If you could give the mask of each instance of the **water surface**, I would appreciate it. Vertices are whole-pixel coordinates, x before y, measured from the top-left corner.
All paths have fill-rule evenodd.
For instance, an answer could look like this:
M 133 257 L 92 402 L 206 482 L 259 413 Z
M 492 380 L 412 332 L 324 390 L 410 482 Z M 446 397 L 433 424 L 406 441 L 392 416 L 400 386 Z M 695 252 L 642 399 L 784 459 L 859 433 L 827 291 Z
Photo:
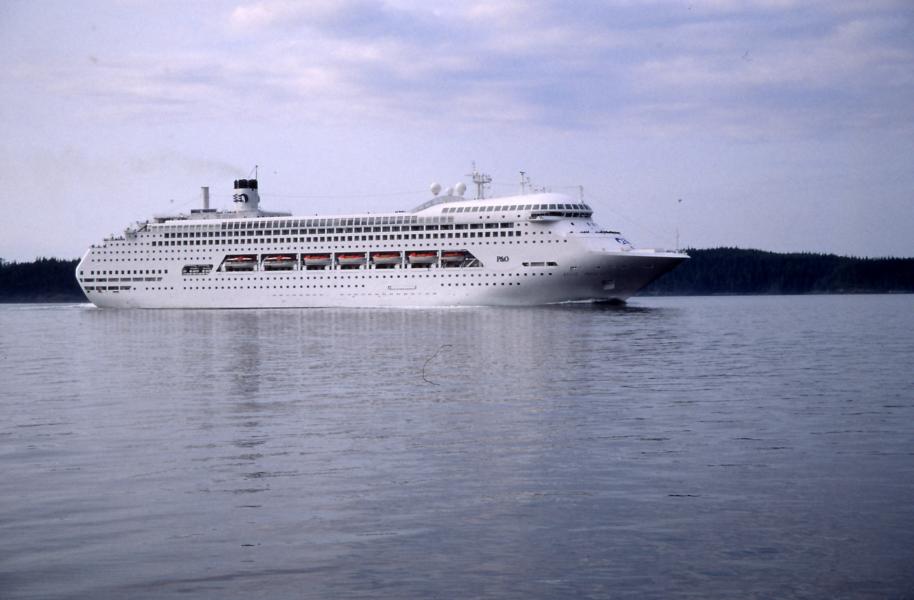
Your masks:
M 911 598 L 914 586 L 914 295 L 635 299 L 625 308 L 590 306 L 416 310 L 116 311 L 81 305 L 0 305 L 0 598 L 363 598 L 544 598 L 787 597 Z

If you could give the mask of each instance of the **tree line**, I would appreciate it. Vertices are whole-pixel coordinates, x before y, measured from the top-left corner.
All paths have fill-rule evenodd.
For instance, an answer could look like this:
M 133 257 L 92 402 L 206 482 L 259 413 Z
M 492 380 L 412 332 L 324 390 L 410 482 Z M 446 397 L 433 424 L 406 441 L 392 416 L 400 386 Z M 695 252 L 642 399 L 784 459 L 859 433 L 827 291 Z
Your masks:
M 732 248 L 687 249 L 691 258 L 644 289 L 639 295 L 798 294 L 823 293 L 914 293 L 914 258 L 861 258 L 809 253 L 778 253 L 756 250 Z M 0 302 L 85 302 L 86 298 L 77 284 L 75 271 L 78 260 L 65 260 L 53 258 L 40 258 L 30 262 L 7 262 L 0 259 Z
M 914 258 L 861 258 L 811 253 L 779 253 L 748 249 L 728 248 L 686 250 L 691 258 L 644 289 L 640 295 L 706 295 L 735 294 L 752 295 L 775 294 L 857 293 L 914 293 Z
M 0 259 L 0 302 L 85 302 L 86 298 L 76 280 L 75 271 L 78 260 L 65 260 L 54 258 L 39 258 L 30 262 L 7 262 Z

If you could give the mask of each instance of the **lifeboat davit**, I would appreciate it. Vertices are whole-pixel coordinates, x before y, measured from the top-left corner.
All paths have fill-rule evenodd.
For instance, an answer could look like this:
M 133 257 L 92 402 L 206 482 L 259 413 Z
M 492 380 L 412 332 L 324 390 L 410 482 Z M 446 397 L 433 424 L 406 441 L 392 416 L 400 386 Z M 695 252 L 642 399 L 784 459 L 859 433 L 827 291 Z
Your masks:
M 435 263 L 437 260 L 437 253 L 433 251 L 414 251 L 408 253 L 408 259 L 411 264 L 419 264 L 426 265 Z

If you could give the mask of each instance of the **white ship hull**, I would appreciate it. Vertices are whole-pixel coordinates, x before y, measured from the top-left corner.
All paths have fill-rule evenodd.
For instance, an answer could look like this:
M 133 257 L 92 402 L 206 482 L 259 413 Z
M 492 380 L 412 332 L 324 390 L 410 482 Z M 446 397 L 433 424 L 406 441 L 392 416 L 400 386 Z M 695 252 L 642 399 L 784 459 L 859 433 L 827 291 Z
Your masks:
M 89 249 L 77 267 L 77 277 L 91 303 L 108 308 L 204 308 L 415 307 L 501 305 L 533 305 L 586 301 L 623 301 L 687 258 L 683 253 L 635 249 L 616 232 L 601 231 L 583 210 L 567 209 L 564 218 L 545 220 L 522 209 L 523 205 L 585 207 L 555 193 L 479 201 L 451 200 L 404 217 L 398 214 L 315 219 L 222 213 L 215 218 L 161 220 Z M 345 255 L 371 256 L 376 253 L 400 253 L 398 264 L 346 264 Z M 482 214 L 443 216 L 445 207 L 482 204 Z M 415 252 L 425 256 L 432 251 L 437 257 L 428 264 L 414 262 Z M 268 261 L 276 255 L 293 258 L 278 269 Z M 330 254 L 329 264 L 317 266 L 308 257 Z M 456 252 L 466 252 L 467 259 L 458 263 L 449 258 Z M 252 270 L 236 270 L 239 259 L 253 264 Z M 505 209 L 490 215 L 486 204 Z
M 541 267 L 520 271 L 482 269 L 473 273 L 471 280 L 449 268 L 430 269 L 319 271 L 260 271 L 255 274 L 232 272 L 216 275 L 208 279 L 188 281 L 179 277 L 163 279 L 165 289 L 159 294 L 134 285 L 128 290 L 88 292 L 87 296 L 99 307 L 114 308 L 238 308 L 321 307 L 422 307 L 435 306 L 536 305 L 581 301 L 623 301 L 683 260 L 680 255 L 661 253 L 646 255 L 629 253 L 624 256 L 595 256 L 581 264 L 576 272 Z

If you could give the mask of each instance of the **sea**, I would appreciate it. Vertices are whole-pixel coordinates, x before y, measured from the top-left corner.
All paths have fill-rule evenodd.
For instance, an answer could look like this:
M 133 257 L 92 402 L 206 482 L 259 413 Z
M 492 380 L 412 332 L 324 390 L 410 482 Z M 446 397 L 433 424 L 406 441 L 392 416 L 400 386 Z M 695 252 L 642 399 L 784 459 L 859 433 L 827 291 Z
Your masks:
M 101 310 L 88 305 L 0 305 L 0 599 L 281 598 L 600 598 L 914 598 L 914 295 L 799 296 L 635 298 L 623 307 L 583 304 L 528 308 L 209 310 Z

